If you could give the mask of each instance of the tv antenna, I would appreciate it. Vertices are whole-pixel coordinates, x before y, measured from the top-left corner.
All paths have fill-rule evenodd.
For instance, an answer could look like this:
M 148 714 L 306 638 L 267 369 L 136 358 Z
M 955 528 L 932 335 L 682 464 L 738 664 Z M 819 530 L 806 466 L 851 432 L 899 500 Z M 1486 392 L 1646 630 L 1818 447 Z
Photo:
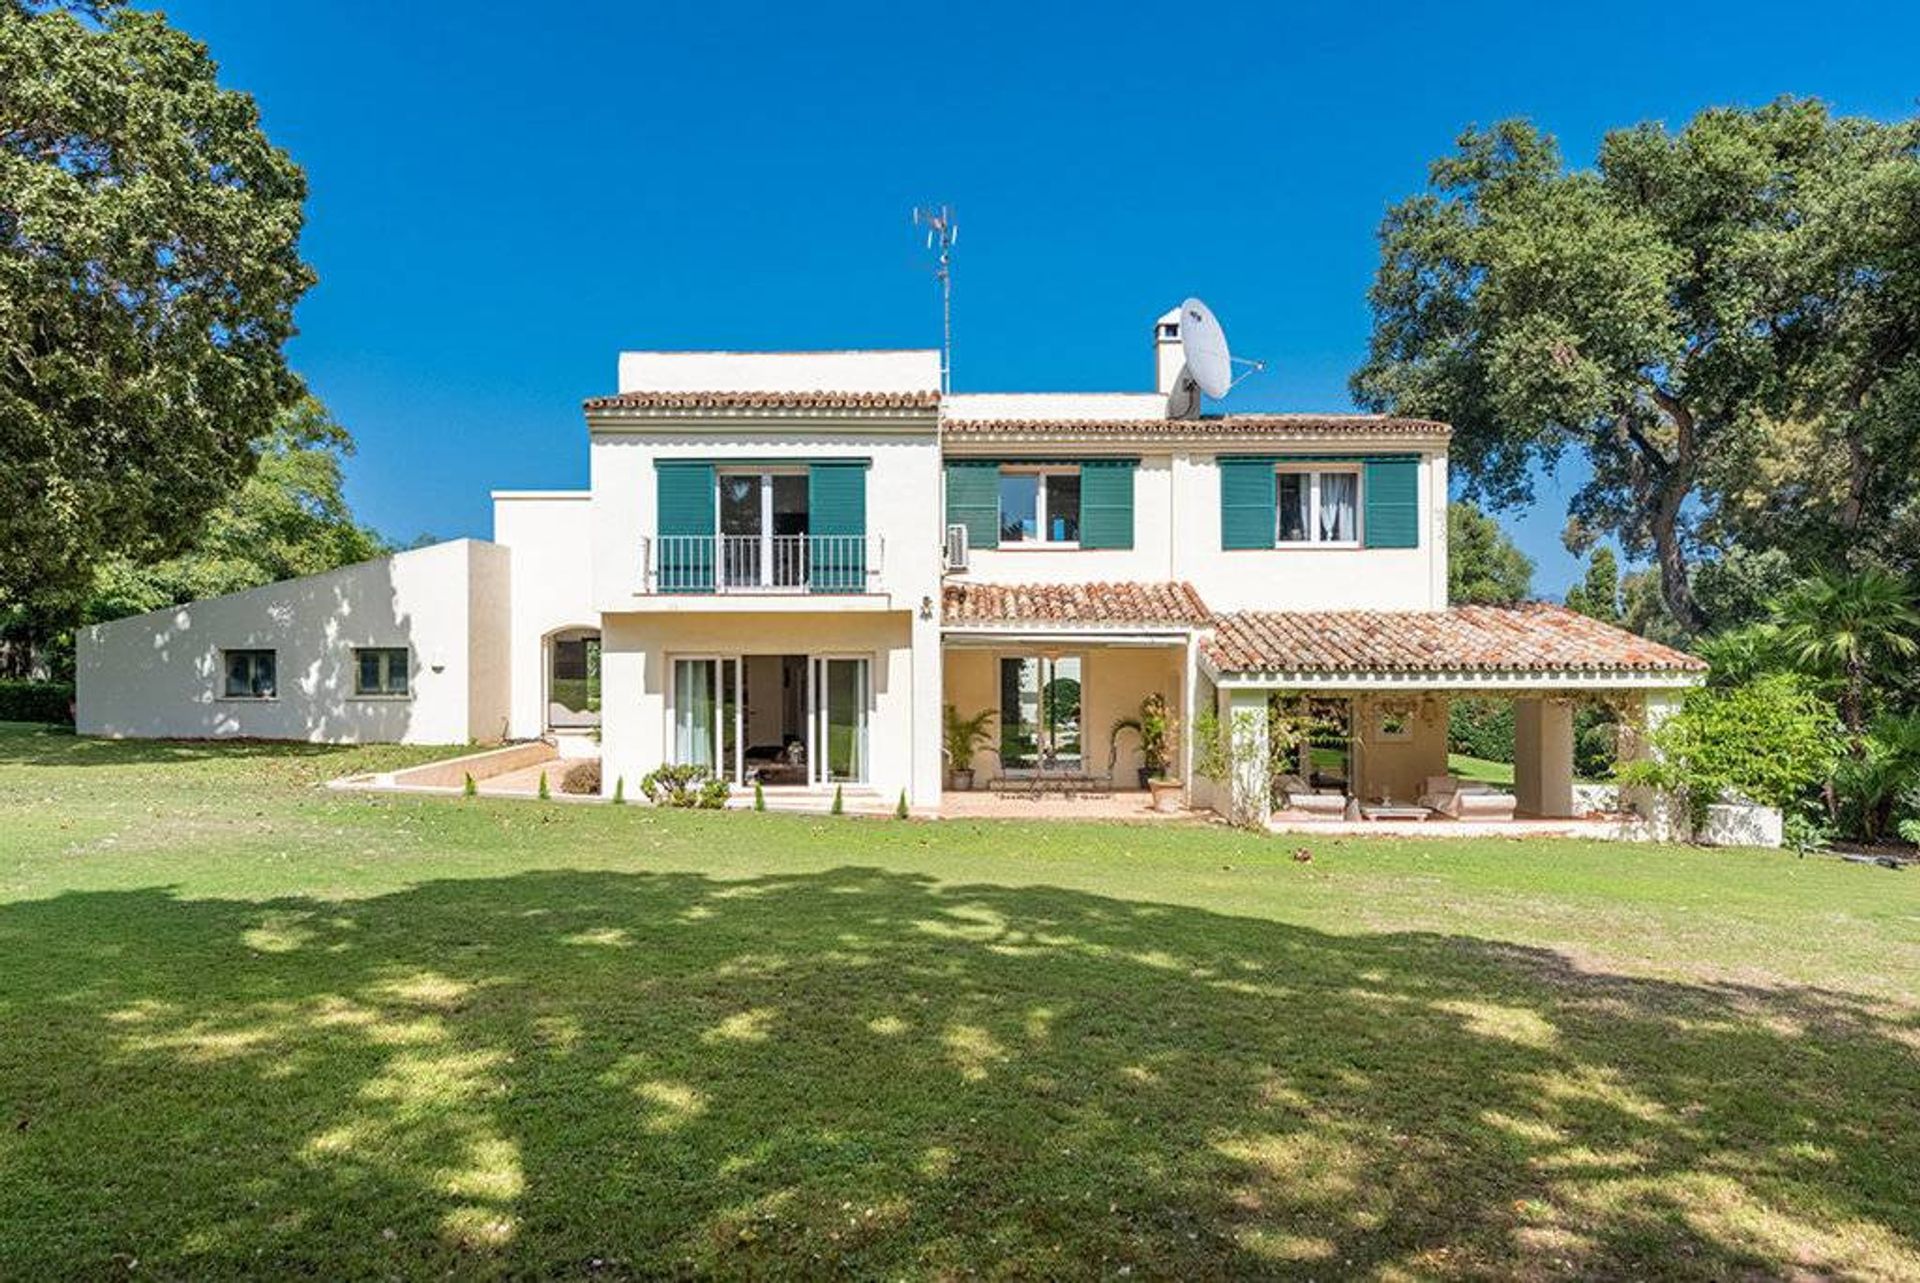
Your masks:
M 1188 297 L 1179 307 L 1179 335 L 1184 363 L 1169 398 L 1169 417 L 1179 419 L 1194 417 L 1200 412 L 1201 394 L 1217 399 L 1224 397 L 1236 384 L 1250 374 L 1264 370 L 1265 362 L 1232 357 L 1223 329 L 1207 305 L 1198 298 Z M 1232 373 L 1235 364 L 1251 368 L 1237 377 Z
M 951 393 L 951 359 L 952 337 L 951 298 L 951 260 L 958 233 L 954 212 L 950 206 L 943 204 L 937 207 L 924 206 L 915 208 L 912 215 L 913 226 L 926 228 L 926 245 L 930 251 L 937 250 L 937 263 L 935 275 L 941 289 L 943 333 L 940 375 L 942 395 Z

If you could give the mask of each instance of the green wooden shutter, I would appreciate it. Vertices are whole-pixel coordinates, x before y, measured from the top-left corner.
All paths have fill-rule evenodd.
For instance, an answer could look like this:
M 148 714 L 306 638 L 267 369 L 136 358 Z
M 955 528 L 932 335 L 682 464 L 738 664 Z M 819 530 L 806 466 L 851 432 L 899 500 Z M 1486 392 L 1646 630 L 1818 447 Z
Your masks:
M 655 465 L 657 498 L 658 572 L 657 591 L 665 593 L 705 593 L 714 591 L 716 496 L 715 469 L 709 462 L 657 461 Z
M 946 524 L 966 525 L 970 547 L 977 548 L 997 548 L 999 525 L 999 464 L 992 461 L 949 461 L 946 466 Z
M 1134 491 L 1135 460 L 1086 460 L 1081 465 L 1081 505 L 1080 546 L 1091 549 L 1131 549 L 1134 545 L 1133 495 Z
M 1418 459 L 1410 456 L 1370 459 L 1365 463 L 1364 488 L 1364 545 L 1369 548 L 1415 548 L 1419 546 Z
M 862 592 L 866 585 L 866 460 L 817 462 L 809 465 L 809 587 L 812 592 Z
M 1226 550 L 1274 548 L 1276 541 L 1276 486 L 1274 465 L 1272 459 L 1220 459 L 1217 465 L 1220 481 L 1221 509 L 1221 547 Z

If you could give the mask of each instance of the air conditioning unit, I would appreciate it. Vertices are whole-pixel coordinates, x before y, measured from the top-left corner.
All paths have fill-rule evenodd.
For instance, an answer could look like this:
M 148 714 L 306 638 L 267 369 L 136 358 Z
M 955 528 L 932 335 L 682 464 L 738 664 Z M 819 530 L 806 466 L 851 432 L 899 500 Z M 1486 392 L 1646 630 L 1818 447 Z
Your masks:
M 968 528 L 962 524 L 953 524 L 946 528 L 944 559 L 945 570 L 949 572 L 965 572 L 968 568 L 969 554 Z

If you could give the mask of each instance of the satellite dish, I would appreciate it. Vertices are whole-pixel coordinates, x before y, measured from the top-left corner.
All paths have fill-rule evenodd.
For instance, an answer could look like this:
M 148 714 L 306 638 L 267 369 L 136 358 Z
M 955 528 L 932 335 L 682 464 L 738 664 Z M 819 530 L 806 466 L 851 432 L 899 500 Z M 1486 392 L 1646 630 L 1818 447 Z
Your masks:
M 1231 369 L 1232 361 L 1224 331 L 1206 304 L 1197 298 L 1189 297 L 1183 301 L 1180 310 L 1180 338 L 1186 371 L 1206 395 L 1217 399 L 1226 395 L 1233 383 Z

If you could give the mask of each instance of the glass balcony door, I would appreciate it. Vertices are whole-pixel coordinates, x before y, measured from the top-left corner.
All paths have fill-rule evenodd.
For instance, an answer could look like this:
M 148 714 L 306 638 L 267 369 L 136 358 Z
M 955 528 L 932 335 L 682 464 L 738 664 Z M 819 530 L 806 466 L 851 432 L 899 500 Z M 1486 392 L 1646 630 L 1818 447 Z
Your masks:
M 723 472 L 717 477 L 720 550 L 719 563 L 721 587 L 735 589 L 800 590 L 808 583 L 809 479 L 805 471 L 770 471 L 766 472 Z

